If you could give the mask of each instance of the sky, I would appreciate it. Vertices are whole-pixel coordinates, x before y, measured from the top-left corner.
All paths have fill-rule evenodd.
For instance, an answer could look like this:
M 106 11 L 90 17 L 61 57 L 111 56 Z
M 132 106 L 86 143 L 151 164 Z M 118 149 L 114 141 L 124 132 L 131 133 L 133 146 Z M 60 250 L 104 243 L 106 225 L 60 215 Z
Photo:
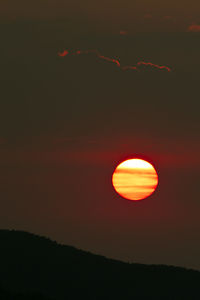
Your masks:
M 160 32 L 177 31 L 179 32 L 186 31 L 192 24 L 199 25 L 200 21 L 199 17 L 200 5 L 198 0 L 185 1 L 175 0 L 163 0 L 162 2 L 158 0 L 138 0 L 134 1 L 126 0 L 104 0 L 100 1 L 84 0 L 69 1 L 63 0 L 37 0 L 30 2 L 23 0 L 16 1 L 14 0 L 2 1 L 0 14 L 2 22 L 21 20 L 38 20 L 42 21 L 47 20 L 57 20 L 61 19 L 68 20 L 71 24 L 73 31 L 84 31 L 103 32 L 113 31 L 121 29 L 125 29 L 135 33 L 139 31 L 143 32 L 150 31 Z
M 199 212 L 200 206 L 199 176 L 200 160 L 199 155 L 200 145 L 199 96 L 200 40 L 199 29 L 200 21 L 197 16 L 200 6 L 197 1 L 188 8 L 187 2 L 162 2 L 162 6 L 155 1 L 138 2 L 133 6 L 132 1 L 115 2 L 109 1 L 109 8 L 105 2 L 85 1 L 75 7 L 74 1 L 68 8 L 65 1 L 35 1 L 29 6 L 26 1 L 7 1 L 2 4 L 1 46 L 0 51 L 1 68 L 0 131 L 0 228 L 25 230 L 49 237 L 60 242 L 109 257 L 139 263 L 177 265 L 200 270 Z M 134 155 L 140 155 L 152 161 L 159 175 L 159 184 L 155 193 L 147 199 L 137 202 L 128 201 L 117 195 L 111 184 L 112 173 L 121 160 Z M 137 70 L 123 70 L 124 66 L 137 66 Z M 58 56 L 66 50 L 67 56 Z M 120 68 L 113 60 L 120 62 Z M 142 61 L 146 64 L 138 65 Z

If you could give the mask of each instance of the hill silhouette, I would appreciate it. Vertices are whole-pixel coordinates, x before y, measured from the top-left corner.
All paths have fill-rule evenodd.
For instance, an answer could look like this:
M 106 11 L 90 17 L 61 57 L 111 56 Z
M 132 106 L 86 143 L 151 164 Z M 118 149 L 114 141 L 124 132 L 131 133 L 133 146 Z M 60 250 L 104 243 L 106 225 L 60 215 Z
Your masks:
M 156 265 L 130 264 L 110 259 L 83 251 L 70 246 L 60 245 L 49 239 L 25 232 L 19 231 L 0 230 L 0 299 L 52 299 L 93 299 L 195 299 L 200 299 L 200 272 L 172 266 Z

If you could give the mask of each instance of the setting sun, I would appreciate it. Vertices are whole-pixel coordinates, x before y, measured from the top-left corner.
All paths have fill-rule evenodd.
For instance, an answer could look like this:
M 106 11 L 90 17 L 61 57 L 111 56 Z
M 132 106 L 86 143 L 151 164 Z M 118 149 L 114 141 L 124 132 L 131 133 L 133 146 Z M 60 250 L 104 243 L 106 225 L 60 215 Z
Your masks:
M 119 164 L 116 168 L 114 172 L 112 177 L 112 181 L 114 188 L 118 194 L 125 198 L 129 200 L 141 200 L 151 195 L 155 190 L 158 184 L 158 176 L 156 171 L 154 167 L 148 162 L 144 160 L 135 158 L 133 159 L 129 159 Z

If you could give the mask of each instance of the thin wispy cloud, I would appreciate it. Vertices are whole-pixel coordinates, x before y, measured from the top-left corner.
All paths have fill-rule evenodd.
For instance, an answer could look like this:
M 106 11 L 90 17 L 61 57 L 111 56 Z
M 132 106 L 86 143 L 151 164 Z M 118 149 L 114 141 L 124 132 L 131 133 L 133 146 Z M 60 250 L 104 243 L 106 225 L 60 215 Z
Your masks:
M 154 64 L 150 62 L 147 62 L 141 61 L 137 63 L 137 66 L 150 66 L 150 67 L 162 70 L 167 70 L 165 71 L 171 72 L 171 68 L 168 68 L 170 67 L 160 65 Z
M 84 55 L 90 54 L 94 54 L 100 59 L 114 64 L 119 68 L 124 71 L 128 70 L 132 70 L 139 71 L 144 70 L 144 68 L 150 68 L 156 70 L 160 70 L 170 72 L 173 70 L 170 67 L 162 65 L 155 64 L 151 62 L 140 61 L 135 65 L 127 65 L 123 66 L 120 61 L 119 59 L 113 58 L 108 57 L 103 55 L 97 50 L 78 50 L 74 52 L 71 52 L 67 50 L 62 51 L 64 52 L 58 52 L 58 56 L 63 57 L 68 56 L 66 55 L 71 55 L 76 56 L 74 55 L 79 55 L 86 54 Z

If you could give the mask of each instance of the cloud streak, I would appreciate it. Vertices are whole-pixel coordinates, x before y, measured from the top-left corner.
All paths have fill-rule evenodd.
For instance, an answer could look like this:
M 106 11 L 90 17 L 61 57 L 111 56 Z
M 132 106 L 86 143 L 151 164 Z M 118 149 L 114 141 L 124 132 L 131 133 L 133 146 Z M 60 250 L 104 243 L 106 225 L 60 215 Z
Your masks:
M 187 32 L 200 32 L 200 25 L 197 24 L 193 24 L 189 26 L 187 30 Z
M 137 66 L 148 66 L 162 70 L 165 70 L 169 72 L 171 71 L 171 68 L 170 68 L 166 66 L 162 66 L 155 64 L 154 64 L 150 62 L 145 62 L 141 61 L 137 63 Z
M 67 50 L 62 51 L 64 52 L 58 52 L 58 56 L 60 57 L 64 57 L 68 55 L 74 55 L 72 56 L 86 54 L 94 54 L 100 59 L 108 62 L 113 63 L 119 68 L 124 71 L 129 70 L 141 71 L 142 70 L 145 68 L 149 68 L 157 70 L 160 70 L 170 72 L 172 71 L 170 67 L 162 65 L 155 64 L 151 62 L 139 61 L 136 65 L 132 66 L 122 66 L 122 65 L 119 59 L 113 58 L 108 57 L 103 55 L 97 50 L 78 50 L 74 52 L 71 52 Z

